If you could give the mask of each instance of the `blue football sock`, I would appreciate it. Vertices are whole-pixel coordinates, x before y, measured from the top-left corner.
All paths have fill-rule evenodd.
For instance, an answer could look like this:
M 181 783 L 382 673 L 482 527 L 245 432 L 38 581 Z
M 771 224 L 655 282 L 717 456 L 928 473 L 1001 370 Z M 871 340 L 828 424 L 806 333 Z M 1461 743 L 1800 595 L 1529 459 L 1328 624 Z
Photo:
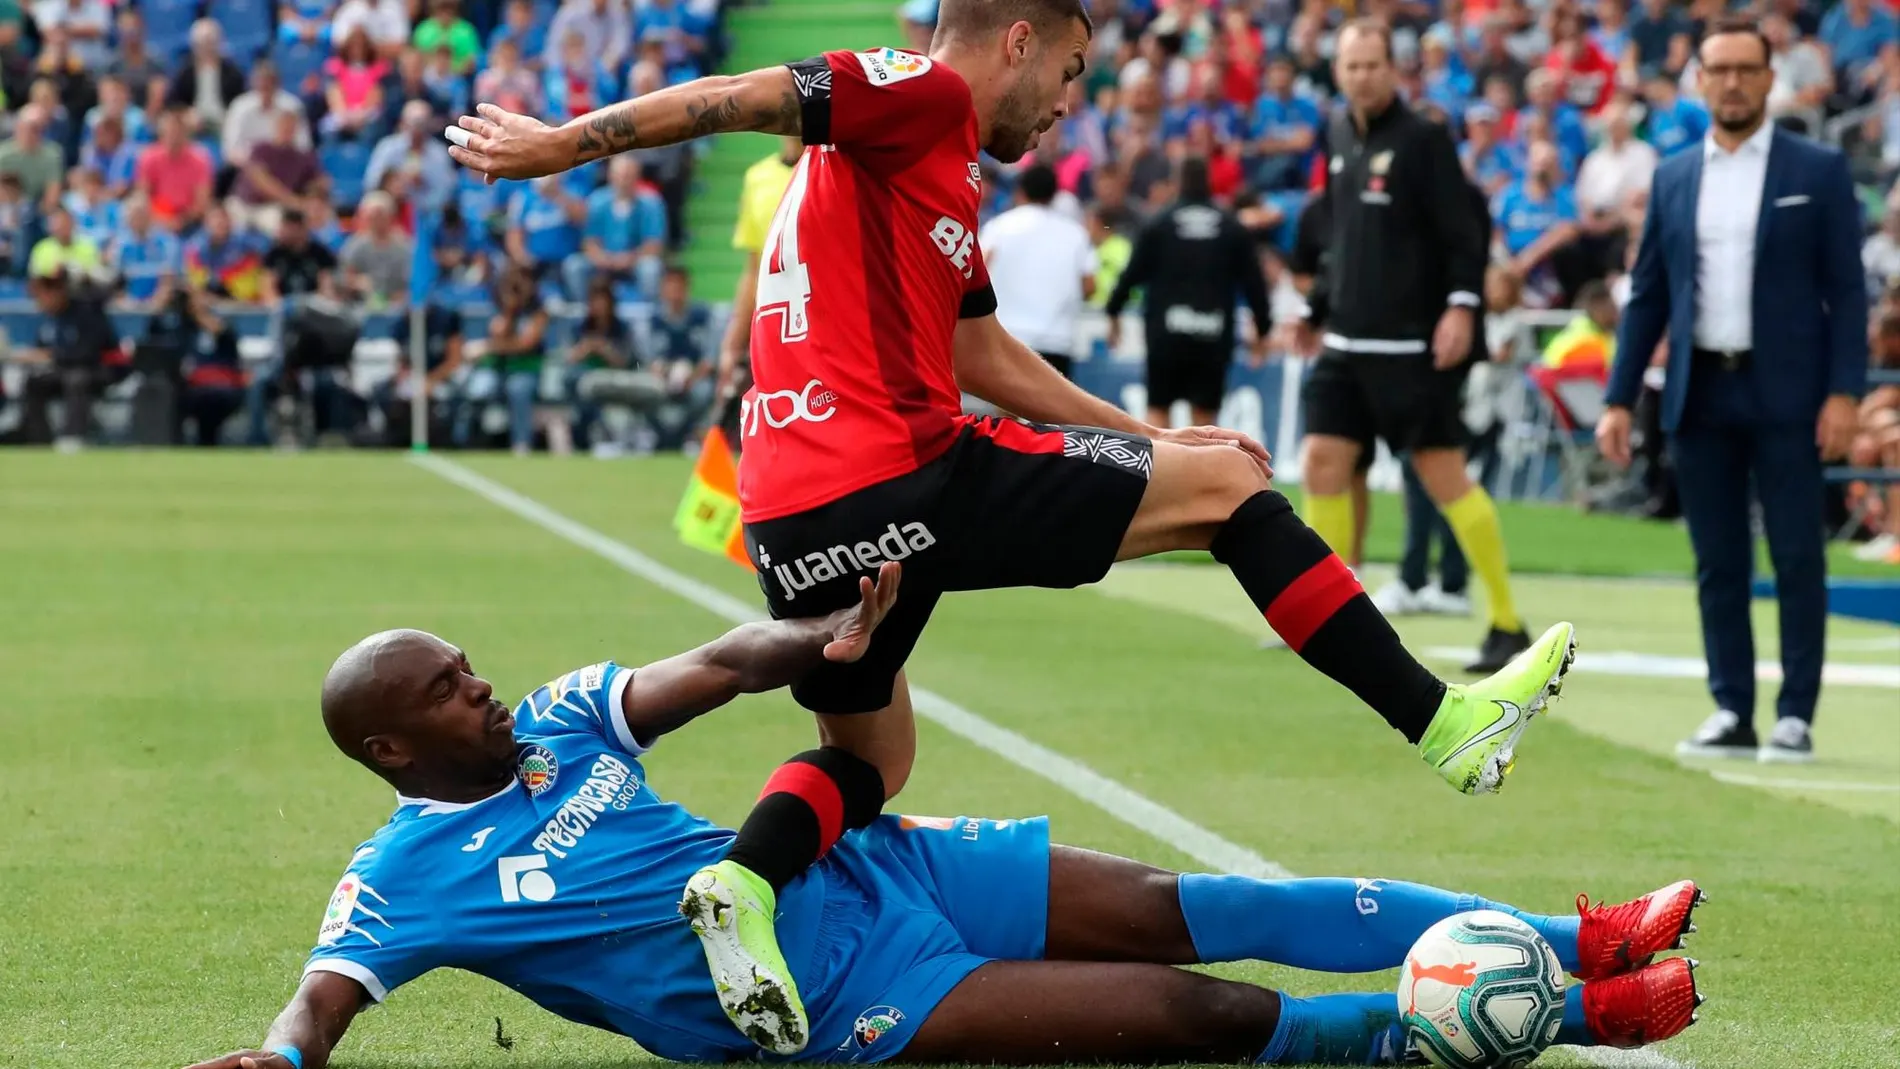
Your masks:
M 1256 1060 L 1260 1064 L 1313 1065 L 1395 1065 L 1407 1046 L 1395 994 L 1380 994 L 1335 994 L 1302 999 L 1281 994 L 1279 1019 L 1269 1044 Z
M 1586 1025 L 1583 1000 L 1583 987 L 1581 983 L 1573 982 L 1567 986 L 1563 1019 L 1554 1042 L 1556 1044 L 1580 1046 L 1597 1046 L 1597 1041 Z
M 1550 943 L 1565 971 L 1577 968 L 1579 918 L 1532 914 L 1478 897 L 1400 881 L 1333 878 L 1265 880 L 1248 877 L 1191 874 L 1179 878 L 1179 900 L 1200 961 L 1208 963 L 1255 959 L 1316 971 L 1366 972 L 1399 966 L 1414 942 L 1428 927 L 1446 917 L 1471 910 L 1494 909 L 1528 922 Z

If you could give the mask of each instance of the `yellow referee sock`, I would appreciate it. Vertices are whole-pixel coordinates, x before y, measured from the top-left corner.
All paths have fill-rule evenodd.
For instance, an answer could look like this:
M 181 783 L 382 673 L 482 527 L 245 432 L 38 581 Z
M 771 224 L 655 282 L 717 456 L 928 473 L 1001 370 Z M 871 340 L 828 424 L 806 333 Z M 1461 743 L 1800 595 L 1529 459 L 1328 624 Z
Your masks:
M 1485 589 L 1492 627 L 1504 631 L 1518 631 L 1522 626 L 1514 606 L 1510 588 L 1508 559 L 1497 511 L 1493 501 L 1481 486 L 1473 485 L 1469 492 L 1441 509 L 1461 549 Z
M 1343 559 L 1350 553 L 1353 541 L 1354 519 L 1352 500 L 1349 494 L 1320 495 L 1308 492 L 1303 497 L 1303 519 L 1325 542 L 1337 554 Z

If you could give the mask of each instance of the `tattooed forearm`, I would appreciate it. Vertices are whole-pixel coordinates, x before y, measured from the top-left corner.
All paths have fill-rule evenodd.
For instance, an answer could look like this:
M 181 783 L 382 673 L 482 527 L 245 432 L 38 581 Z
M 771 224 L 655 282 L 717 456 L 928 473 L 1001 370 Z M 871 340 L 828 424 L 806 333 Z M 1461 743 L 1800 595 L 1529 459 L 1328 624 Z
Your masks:
M 796 135 L 802 132 L 802 106 L 797 92 L 788 90 L 783 93 L 775 109 L 761 108 L 755 129 L 765 132 L 789 135 Z
M 713 133 L 740 129 L 741 106 L 736 92 L 716 99 L 702 95 L 696 104 L 688 104 L 686 110 L 692 120 L 688 136 L 694 138 L 702 137 Z
M 575 144 L 577 164 L 639 147 L 638 134 L 633 116 L 634 102 L 628 101 L 589 115 L 581 123 Z

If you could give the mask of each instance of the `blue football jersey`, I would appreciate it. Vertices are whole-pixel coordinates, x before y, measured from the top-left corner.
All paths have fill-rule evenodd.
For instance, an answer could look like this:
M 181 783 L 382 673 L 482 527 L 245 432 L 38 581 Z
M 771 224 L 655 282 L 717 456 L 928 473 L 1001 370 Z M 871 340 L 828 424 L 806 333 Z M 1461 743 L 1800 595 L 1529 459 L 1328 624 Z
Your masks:
M 356 851 L 329 902 L 305 972 L 327 971 L 355 978 L 379 1001 L 400 985 L 438 967 L 456 967 L 497 980 L 563 1017 L 630 1036 L 653 1054 L 677 1060 L 732 1060 L 757 1053 L 721 1014 L 700 947 L 676 911 L 679 898 L 692 873 L 723 858 L 733 834 L 654 794 L 639 759 L 645 748 L 625 724 L 621 698 L 633 670 L 608 662 L 577 670 L 530 693 L 516 708 L 517 779 L 486 800 L 454 804 L 401 796 L 389 822 Z M 780 898 L 780 935 L 789 953 L 811 947 L 826 906 L 825 878 L 796 880 Z

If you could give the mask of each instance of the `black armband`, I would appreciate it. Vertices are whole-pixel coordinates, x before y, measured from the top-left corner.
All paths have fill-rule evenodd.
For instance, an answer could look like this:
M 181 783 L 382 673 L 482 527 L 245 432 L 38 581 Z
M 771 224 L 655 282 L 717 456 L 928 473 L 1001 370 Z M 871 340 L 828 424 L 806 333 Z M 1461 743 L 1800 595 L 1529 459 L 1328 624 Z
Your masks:
M 959 319 L 981 318 L 995 313 L 998 306 L 997 300 L 993 286 L 987 282 L 982 288 L 965 293 L 960 304 L 958 315 Z
M 831 144 L 832 70 L 824 54 L 785 65 L 792 75 L 801 111 L 801 137 L 806 146 Z

